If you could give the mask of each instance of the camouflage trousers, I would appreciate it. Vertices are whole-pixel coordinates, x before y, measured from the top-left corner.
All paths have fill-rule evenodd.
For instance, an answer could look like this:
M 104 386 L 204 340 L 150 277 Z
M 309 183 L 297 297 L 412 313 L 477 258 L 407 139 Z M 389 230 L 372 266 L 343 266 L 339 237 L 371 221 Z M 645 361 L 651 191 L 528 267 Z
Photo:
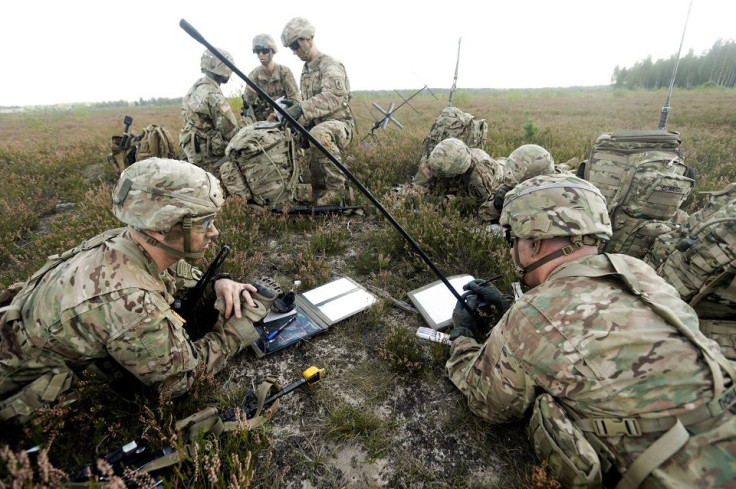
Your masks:
M 347 178 L 338 167 L 316 147 L 309 147 L 310 172 L 313 188 L 318 191 L 340 191 L 344 189 Z M 341 152 L 351 143 L 353 135 L 351 127 L 347 124 L 337 120 L 328 120 L 317 125 L 310 130 L 310 134 L 337 159 L 341 161 Z

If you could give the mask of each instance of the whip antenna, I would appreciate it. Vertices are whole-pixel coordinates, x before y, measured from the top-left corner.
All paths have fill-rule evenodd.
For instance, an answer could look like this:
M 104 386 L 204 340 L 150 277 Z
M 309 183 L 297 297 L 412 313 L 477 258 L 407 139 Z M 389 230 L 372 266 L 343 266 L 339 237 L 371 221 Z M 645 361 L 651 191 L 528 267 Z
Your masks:
M 661 112 L 658 129 L 665 131 L 670 109 L 670 98 L 672 93 L 680 58 L 681 51 L 692 5 L 692 0 L 690 0 L 689 6 L 683 31 L 680 44 L 677 55 L 668 91 L 664 105 Z

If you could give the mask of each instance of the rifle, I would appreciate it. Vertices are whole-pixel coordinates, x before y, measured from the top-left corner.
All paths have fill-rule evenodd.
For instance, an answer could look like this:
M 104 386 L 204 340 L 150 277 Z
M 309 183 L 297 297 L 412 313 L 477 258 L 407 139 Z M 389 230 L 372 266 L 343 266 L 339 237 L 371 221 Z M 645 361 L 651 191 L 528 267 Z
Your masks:
M 202 307 L 198 312 L 196 306 L 200 303 L 205 291 L 211 280 L 215 275 L 225 260 L 230 251 L 230 245 L 223 245 L 218 253 L 209 266 L 204 272 L 196 284 L 186 295 L 184 299 L 176 299 L 172 305 L 172 309 L 185 319 L 190 326 L 194 328 L 190 334 L 191 337 L 194 330 L 204 330 L 213 324 L 216 319 L 216 311 L 212 307 L 210 311 Z
M 363 208 L 360 206 L 345 206 L 326 204 L 328 205 L 305 206 L 307 205 L 292 206 L 288 207 L 287 214 L 294 215 L 309 215 L 332 214 L 341 214 L 347 211 L 357 210 Z M 272 212 L 281 214 L 284 212 L 280 209 L 272 209 Z
M 306 385 L 315 386 L 324 377 L 324 369 L 311 366 L 302 372 L 302 378 L 285 386 L 269 396 L 253 400 L 255 397 L 250 390 L 239 407 L 228 409 L 220 413 L 214 407 L 208 408 L 177 423 L 177 429 L 181 430 L 186 443 L 187 433 L 192 432 L 192 425 L 196 428 L 198 423 L 216 416 L 224 423 L 231 423 L 223 428 L 225 432 L 233 429 L 234 422 L 239 418 L 253 421 L 262 410 L 272 405 L 280 398 Z M 186 445 L 182 451 L 173 446 L 169 446 L 155 450 L 150 450 L 137 439 L 127 444 L 114 450 L 103 458 L 113 469 L 114 473 L 125 480 L 128 487 L 138 487 L 136 481 L 121 475 L 126 467 L 132 468 L 139 473 L 157 474 L 165 469 L 186 459 L 188 451 Z M 85 483 L 90 479 L 90 475 L 98 477 L 100 482 L 105 482 L 105 478 L 95 464 L 88 464 L 83 468 L 77 471 L 70 478 L 71 483 Z M 154 477 L 154 484 L 159 485 L 162 481 Z M 269 387 L 276 384 L 269 382 L 261 385 Z M 214 423 L 204 423 L 204 425 L 212 427 Z M 269 392 L 264 390 L 264 395 Z

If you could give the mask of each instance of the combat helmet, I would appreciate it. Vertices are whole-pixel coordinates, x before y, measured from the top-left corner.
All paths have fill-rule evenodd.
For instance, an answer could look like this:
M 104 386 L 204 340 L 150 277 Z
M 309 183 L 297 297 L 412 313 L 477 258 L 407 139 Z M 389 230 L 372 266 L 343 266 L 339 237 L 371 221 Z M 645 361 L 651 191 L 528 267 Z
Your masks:
M 438 176 L 447 178 L 463 174 L 470 168 L 472 159 L 470 151 L 467 145 L 462 141 L 456 138 L 446 138 L 439 143 L 431 152 L 428 160 L 428 165 L 433 174 Z
M 541 146 L 533 144 L 527 144 L 521 146 L 513 151 L 509 156 L 506 165 L 504 175 L 504 183 L 509 186 L 512 187 L 530 178 L 540 175 L 551 174 L 554 170 L 554 160 L 551 154 Z
M 201 58 L 201 70 L 204 72 L 208 72 L 227 78 L 231 77 L 232 70 L 227 66 L 218 58 L 208 50 L 205 50 Z M 228 52 L 223 49 L 217 48 L 218 51 L 222 54 L 232 63 L 234 63 L 234 58 Z
M 612 229 L 605 198 L 593 184 L 570 174 L 551 174 L 532 177 L 517 185 L 506 194 L 499 224 L 504 227 L 515 237 L 534 241 L 559 237 L 569 237 L 571 245 L 558 250 L 523 268 L 519 268 L 518 247 L 516 247 L 517 259 L 517 270 L 522 276 L 547 262 L 560 256 L 568 254 L 585 245 L 597 245 L 602 241 L 607 241 L 612 235 Z
M 274 40 L 270 35 L 266 34 L 259 34 L 254 37 L 252 43 L 252 49 L 262 48 L 271 49 L 273 53 L 277 53 L 277 48 L 276 44 Z
M 301 38 L 305 39 L 313 37 L 315 33 L 315 28 L 308 20 L 302 17 L 296 17 L 289 20 L 283 30 L 281 36 L 281 40 L 284 47 L 287 47 L 295 41 Z
M 224 195 L 219 181 L 210 173 L 195 165 L 181 161 L 154 157 L 136 163 L 125 169 L 121 174 L 113 191 L 113 213 L 119 220 L 142 233 L 148 243 L 164 248 L 167 252 L 183 258 L 200 258 L 205 252 L 191 253 L 191 226 L 200 223 L 211 223 L 224 201 Z M 184 253 L 169 247 L 150 237 L 147 232 L 167 232 L 174 226 L 181 223 L 184 230 Z

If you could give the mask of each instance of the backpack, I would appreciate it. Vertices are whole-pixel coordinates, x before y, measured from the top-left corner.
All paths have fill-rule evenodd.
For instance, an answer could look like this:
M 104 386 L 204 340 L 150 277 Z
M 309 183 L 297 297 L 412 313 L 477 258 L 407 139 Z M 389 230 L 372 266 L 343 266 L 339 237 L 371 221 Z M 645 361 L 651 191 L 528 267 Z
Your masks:
M 704 207 L 691 215 L 680 232 L 659 236 L 644 260 L 656 269 L 657 273 L 677 289 L 683 300 L 693 307 L 701 320 L 701 331 L 718 342 L 727 357 L 736 359 L 736 183 L 732 183 L 722 190 L 710 193 L 710 198 Z
M 131 134 L 123 136 L 116 135 L 111 138 L 111 152 L 108 156 L 108 160 L 121 171 L 138 161 L 153 157 L 177 159 L 178 142 L 173 139 L 170 132 L 166 128 L 154 124 L 146 127 L 140 135 Z
M 220 173 L 223 183 L 230 194 L 239 196 L 260 206 L 276 208 L 294 200 L 299 174 L 299 170 L 296 161 L 296 145 L 289 129 L 282 129 L 278 123 L 259 122 L 244 127 L 232 138 L 225 151 L 228 161 L 221 166 Z
M 602 134 L 597 139 L 590 156 L 584 167 L 583 178 L 596 186 L 606 198 L 614 235 L 603 247 L 602 252 L 622 253 L 641 258 L 652 245 L 656 237 L 673 230 L 672 221 L 682 204 L 689 196 L 694 186 L 693 173 L 685 164 L 679 147 L 681 142 L 680 134 L 674 131 L 652 130 L 629 130 Z
M 450 106 L 445 108 L 433 124 L 428 137 L 423 141 L 424 151 L 422 160 L 428 159 L 432 151 L 438 143 L 447 138 L 452 137 L 462 140 L 470 148 L 478 148 L 483 149 L 487 141 L 488 124 L 485 119 L 475 119 L 472 114 L 466 113 L 455 107 Z

